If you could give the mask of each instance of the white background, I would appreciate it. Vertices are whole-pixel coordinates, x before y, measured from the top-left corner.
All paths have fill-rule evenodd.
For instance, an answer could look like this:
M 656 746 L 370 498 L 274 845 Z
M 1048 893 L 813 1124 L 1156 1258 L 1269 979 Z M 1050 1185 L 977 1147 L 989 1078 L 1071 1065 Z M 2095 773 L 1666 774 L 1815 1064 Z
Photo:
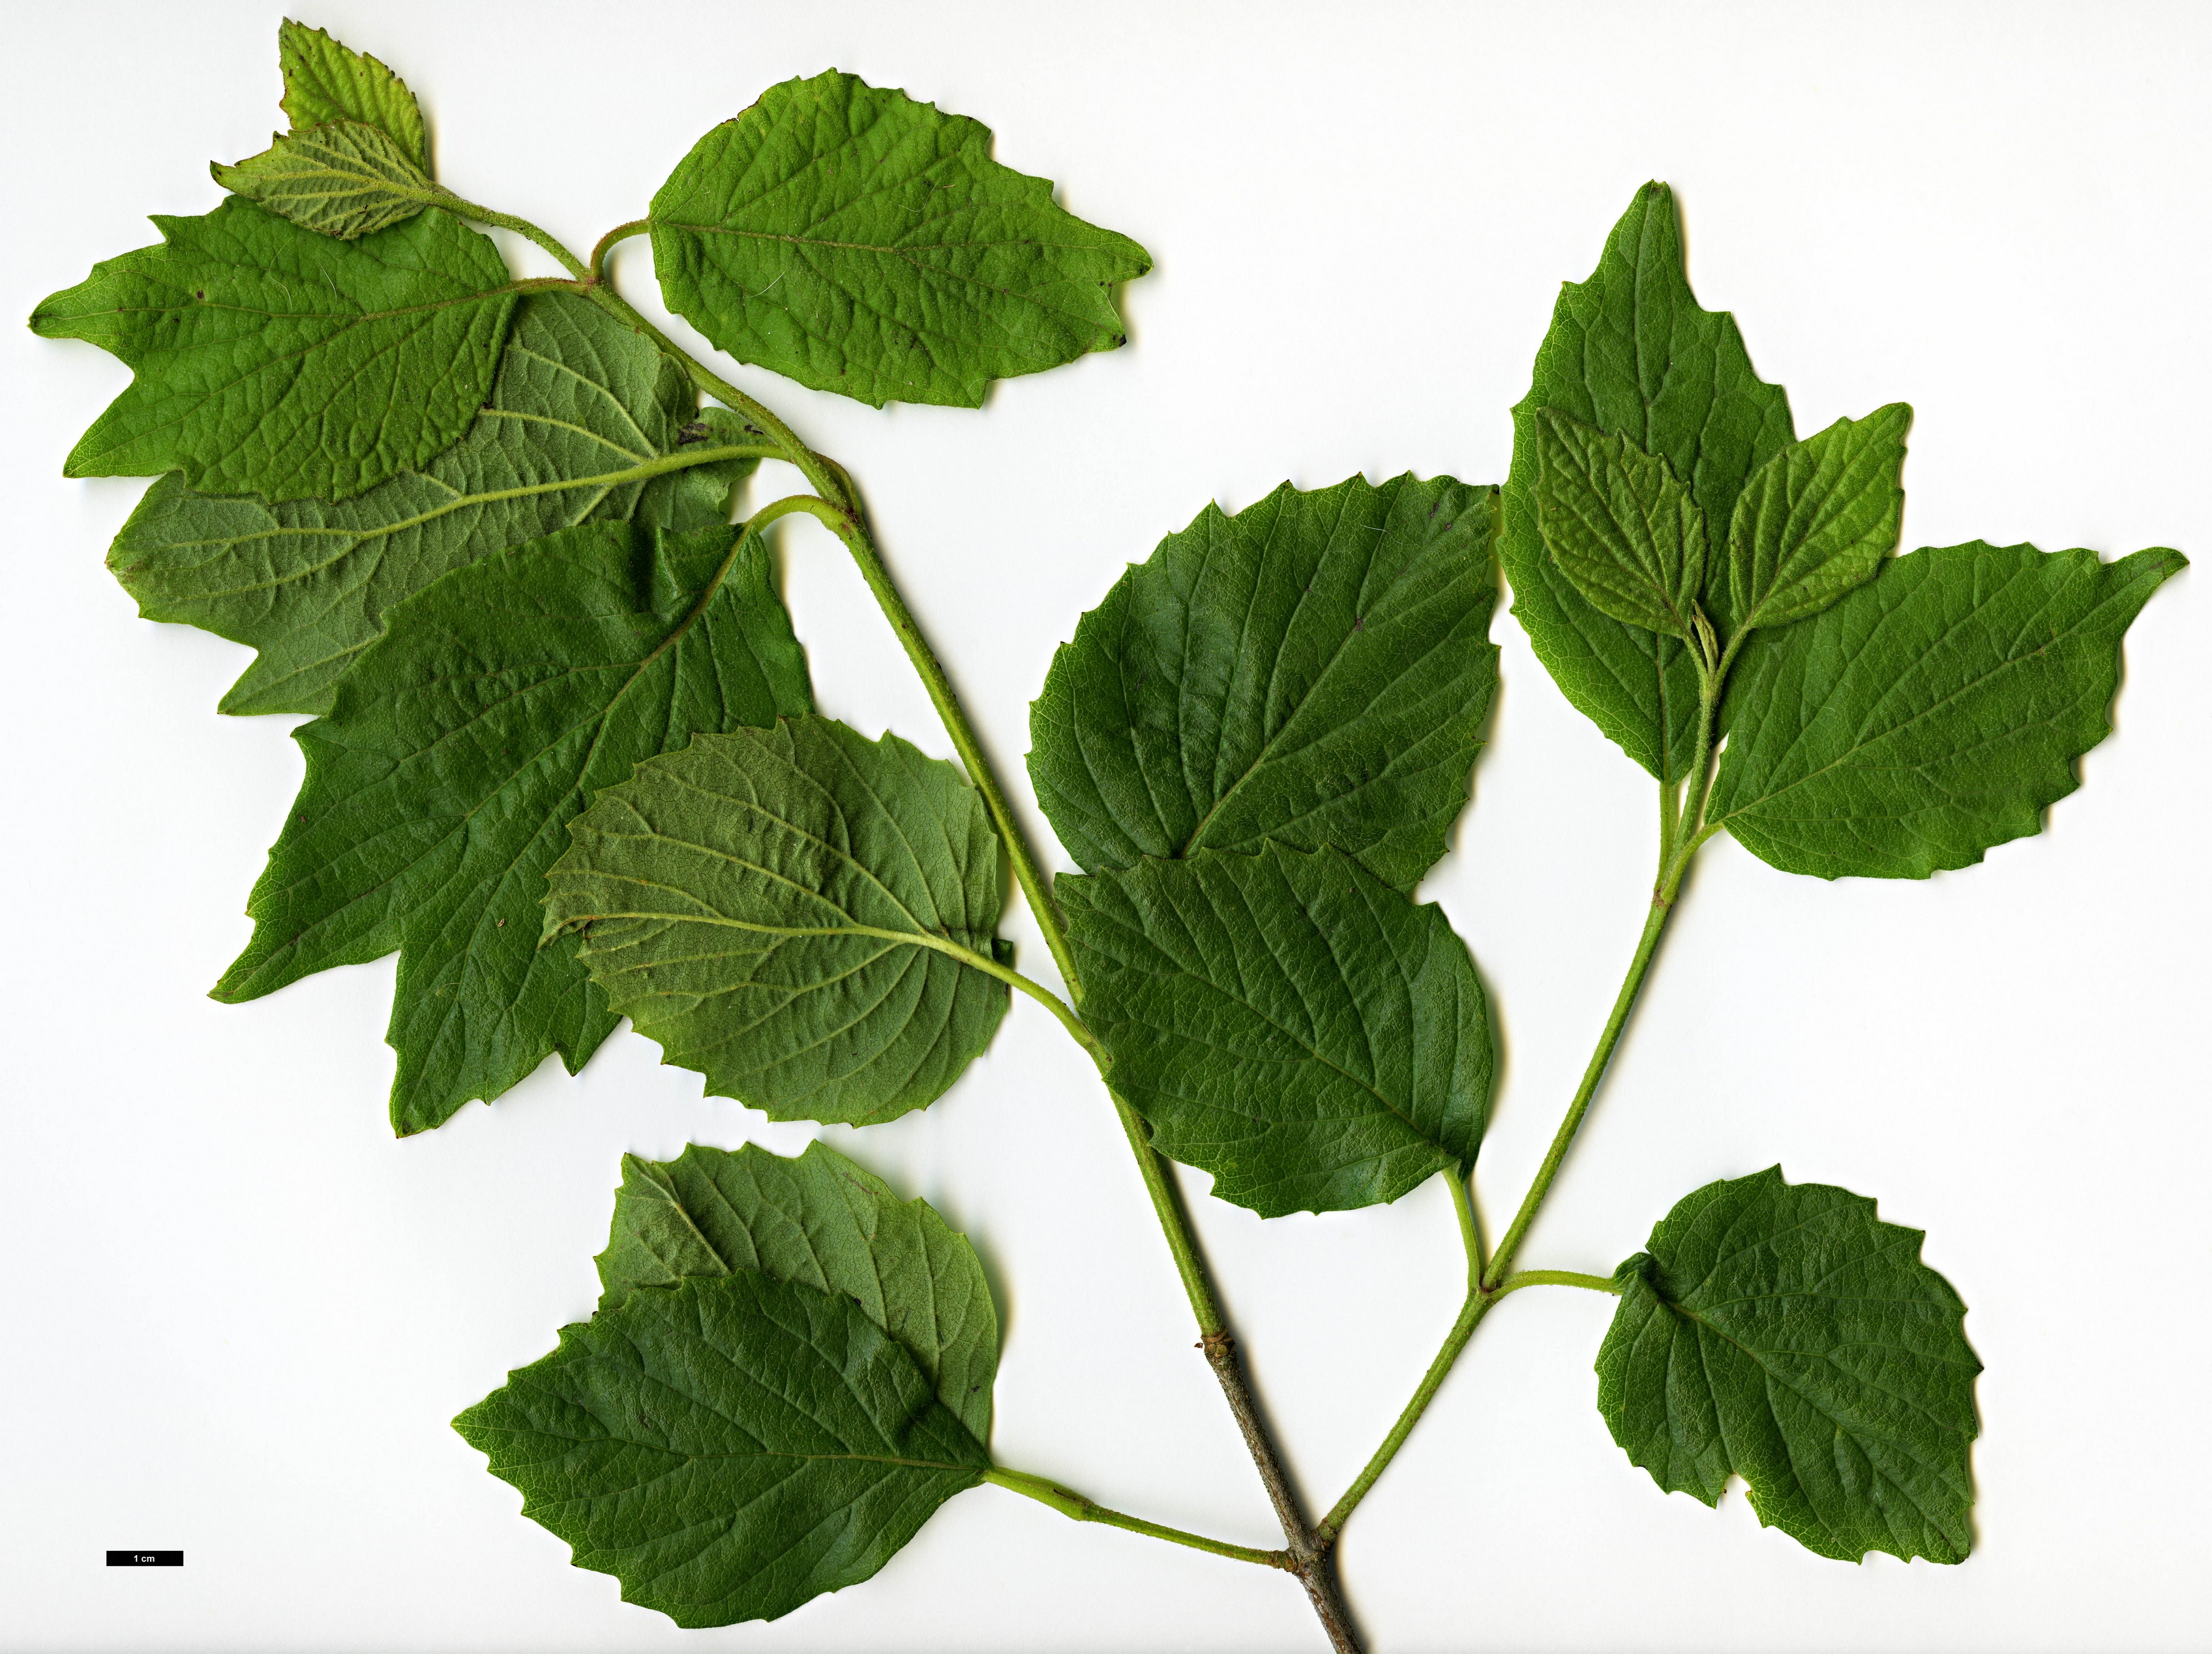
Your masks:
M 1119 573 L 1204 505 L 1410 469 L 1493 481 L 1560 280 L 1587 276 L 1609 227 L 1647 176 L 1678 188 L 1700 299 L 1731 309 L 1806 433 L 1894 398 L 1915 404 L 1905 540 L 2212 550 L 2211 11 L 2198 6 L 1628 6 L 497 4 L 328 0 L 308 17 L 389 61 L 423 97 L 446 182 L 583 245 L 644 204 L 695 138 L 773 82 L 836 64 L 987 122 L 1009 165 L 1056 179 L 1071 210 L 1140 239 L 1158 270 L 1126 292 L 1131 347 L 994 390 L 987 410 L 869 409 L 733 371 L 862 481 L 896 571 L 1012 782 L 1050 652 Z M 814 1128 L 769 1126 L 624 1031 L 574 1081 L 557 1067 L 413 1140 L 387 1134 L 389 959 L 225 1008 L 204 994 L 249 935 L 241 907 L 301 772 L 283 720 L 214 715 L 246 653 L 199 632 L 142 623 L 101 562 L 142 483 L 63 481 L 62 456 L 127 376 L 91 346 L 43 341 L 4 329 L 4 1004 L 5 1321 L 0 1321 L 0 1645 L 10 1650 L 1311 1649 L 1320 1639 L 1289 1579 L 1064 1518 L 992 1487 L 960 1496 L 877 1579 L 769 1624 L 685 1634 L 568 1560 L 445 1423 L 590 1310 L 620 1154 L 755 1140 L 792 1152 Z M 1821 1561 L 1757 1523 L 1738 1491 L 1712 1513 L 1629 1466 L 1595 1414 L 1590 1365 L 1611 1301 L 1570 1291 L 1523 1292 L 1492 1317 L 1341 1548 L 1350 1596 L 1376 1650 L 2177 1650 L 2212 1646 L 2212 1437 L 2208 1437 L 2207 737 L 2212 645 L 2200 569 L 2161 591 L 2130 635 L 2118 726 L 2042 834 L 1924 885 L 1788 878 L 1721 840 L 1707 850 L 1606 1092 L 1522 1261 L 1607 1271 L 1691 1188 L 1768 1165 L 1875 1195 L 1966 1297 L 1982 1379 L 1977 1552 L 1964 1566 Z M 1276 1542 L 1101 1091 L 1054 1024 L 1018 1000 L 992 1052 L 927 1114 L 833 1140 L 970 1233 L 992 1268 L 1006 1326 L 995 1450 L 1119 1506 L 1255 1545 Z M 1650 783 L 1563 702 L 1501 609 L 1504 692 L 1455 850 L 1424 886 L 1468 938 L 1494 991 L 1508 1058 L 1478 1182 L 1494 1235 L 1525 1185 L 1601 1023 L 1641 919 L 1656 821 Z M 279 117 L 270 7 L 8 3 L 3 315 L 153 237 L 142 215 L 213 208 L 205 162 L 256 152 Z M 1462 1262 L 1440 1184 L 1381 1211 L 1262 1224 L 1186 1179 L 1206 1245 L 1310 1501 L 1333 1499 L 1394 1417 L 1455 1312 Z M 785 540 L 787 591 L 826 712 L 950 751 L 848 562 L 810 525 Z M 108 1547 L 184 1548 L 183 1571 L 106 1571 Z M 625 289 L 658 314 L 644 244 L 617 255 Z M 1050 962 L 1018 905 L 1007 928 L 1039 975 Z

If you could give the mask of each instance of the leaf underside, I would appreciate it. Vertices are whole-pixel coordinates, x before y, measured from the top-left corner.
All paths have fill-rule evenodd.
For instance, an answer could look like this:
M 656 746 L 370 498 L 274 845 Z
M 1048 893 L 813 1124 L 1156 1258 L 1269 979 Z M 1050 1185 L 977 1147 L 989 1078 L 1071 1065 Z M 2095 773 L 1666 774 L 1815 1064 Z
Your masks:
M 625 1600 L 661 1611 L 687 1628 L 778 1617 L 811 1598 L 872 1577 L 947 1498 L 979 1483 L 991 1462 L 983 1445 L 939 1400 L 912 1357 L 849 1299 L 749 1270 L 633 1292 L 617 1306 L 563 1329 L 556 1352 L 510 1374 L 507 1384 L 455 1419 L 453 1427 L 524 1495 L 524 1512 L 571 1545 L 575 1566 L 617 1575 Z
M 1686 282 L 1677 210 L 1668 188 L 1648 183 L 1612 233 L 1590 280 L 1565 285 L 1535 364 L 1530 392 L 1515 409 L 1514 459 L 1504 491 L 1500 553 L 1519 617 L 1537 654 L 1568 699 L 1645 769 L 1666 781 L 1682 779 L 1695 743 L 1698 678 L 1686 645 L 1613 618 L 1589 604 L 1547 553 L 1537 526 L 1534 495 L 1539 471 L 1536 415 L 1549 408 L 1666 460 L 1688 485 L 1712 534 L 1729 521 L 1736 496 L 1753 471 L 1793 440 L 1786 393 L 1756 377 L 1732 316 L 1699 308 Z
M 165 240 L 98 265 L 85 283 L 42 301 L 31 322 L 41 337 L 83 338 L 110 351 L 134 370 L 133 381 L 79 441 L 64 466 L 69 476 L 157 475 L 178 468 L 196 490 L 257 493 L 275 500 L 352 498 L 401 471 L 422 466 L 466 429 L 489 388 L 517 297 L 507 268 L 489 240 L 437 207 L 355 241 L 333 240 L 234 196 L 203 218 L 155 216 Z
M 1158 1149 L 1214 1176 L 1213 1194 L 1267 1216 L 1355 1208 L 1394 1201 L 1439 1171 L 1471 1169 L 1486 1122 L 1495 1062 L 1486 1002 L 1468 952 L 1437 906 L 1416 906 L 1338 851 L 1303 853 L 1270 843 L 1255 855 L 1212 851 L 1057 881 L 1086 990 L 1085 1015 L 1112 1058 L 1111 1084 L 1146 1121 Z
M 1918 1259 L 1922 1232 L 1879 1221 L 1874 1201 L 1828 1185 L 1786 1183 L 1778 1168 L 1710 1185 L 1686 1198 L 1652 1231 L 1648 1251 L 1626 1262 L 1616 1277 L 1626 1289 L 1597 1359 L 1600 1408 L 1617 1443 L 1665 1489 L 1716 1505 L 1732 1473 L 1745 1477 L 1757 1515 L 1821 1555 L 1856 1562 L 1869 1551 L 1956 1563 L 1972 1548 L 1970 1446 L 1978 1430 L 1972 1386 L 1980 1365 L 1962 1334 L 1964 1305 L 1946 1280 Z
M 318 970 L 400 952 L 388 1041 L 398 1053 L 391 1118 L 401 1135 L 437 1126 L 471 1099 L 496 1098 L 557 1051 L 574 1073 L 612 1030 L 617 1018 L 566 942 L 539 947 L 545 873 L 568 846 L 567 827 L 598 789 L 626 778 L 637 761 L 684 745 L 695 733 L 767 724 L 812 706 L 806 667 L 757 538 L 734 550 L 738 531 L 726 526 L 681 536 L 608 522 L 565 531 L 513 554 L 460 569 L 390 611 L 388 631 L 337 684 L 332 712 L 297 732 L 307 765 L 301 792 L 249 904 L 256 931 L 214 994 L 225 1001 L 251 1000 Z
M 279 26 L 279 58 L 285 90 L 280 104 L 296 133 L 328 122 L 353 121 L 374 127 L 393 141 L 403 155 L 425 174 L 430 171 L 427 139 L 418 102 L 402 80 L 375 58 L 348 48 L 323 31 L 288 20 Z
M 673 1161 L 653 1162 L 625 1154 L 609 1244 L 596 1262 L 604 1289 L 598 1308 L 611 1310 L 636 1293 L 693 1277 L 716 1278 L 748 1269 L 849 1299 L 906 1349 L 943 1402 L 980 1442 L 988 1443 L 998 1345 L 998 1319 L 981 1265 L 972 1246 L 921 1199 L 902 1202 L 884 1181 L 819 1141 L 793 1159 L 749 1144 L 732 1152 L 694 1143 Z
M 1486 638 L 1497 587 L 1491 561 L 1497 490 L 1403 475 L 1376 487 L 1358 477 L 1305 494 L 1285 485 L 1233 517 L 1212 506 L 1123 577 L 1059 651 L 1031 715 L 1030 770 L 1040 804 L 1076 863 L 1091 873 L 1209 848 L 1252 851 L 1269 837 L 1297 848 L 1339 848 L 1396 888 L 1410 890 L 1445 850 L 1496 690 L 1498 650 Z
M 1581 595 L 1604 615 L 1637 628 L 1694 642 L 1692 618 L 1706 574 L 1708 544 L 1704 514 L 1665 459 L 1644 453 L 1623 437 L 1607 434 L 1546 408 L 1535 418 L 1540 463 L 1534 494 L 1540 532 L 1558 564 Z
M 394 140 L 377 128 L 356 121 L 333 121 L 302 133 L 276 137 L 270 149 L 229 167 L 214 166 L 214 179 L 223 186 L 308 229 L 342 240 L 356 240 L 410 217 L 435 198 L 434 187 Z
M 1000 847 L 979 796 L 949 763 L 928 758 L 894 735 L 872 743 L 831 719 L 788 718 L 770 730 L 698 737 L 688 749 L 640 765 L 633 780 L 607 789 L 570 828 L 574 845 L 553 867 L 545 931 L 586 928 L 580 956 L 617 1013 L 664 1047 L 665 1061 L 703 1073 L 708 1089 L 784 1118 L 862 1124 L 886 1120 L 933 1102 L 987 1045 L 1009 1002 L 1006 986 L 944 950 L 992 960 L 999 958 Z
M 1728 737 L 1708 811 L 1756 855 L 1784 871 L 1824 876 L 1919 878 L 1977 862 L 1991 846 L 2039 830 L 2042 811 L 2079 785 L 2073 761 L 2108 734 L 2123 635 L 2155 587 L 2185 563 L 2178 552 L 2153 548 L 2106 565 L 2086 550 L 2051 553 L 1976 542 L 1889 560 L 1878 576 L 1813 617 L 1753 637 L 1732 675 L 1721 719 Z
M 115 540 L 108 564 L 149 619 L 189 623 L 260 652 L 222 703 L 226 713 L 327 712 L 336 681 L 381 630 L 385 611 L 453 570 L 585 521 L 632 519 L 685 531 L 728 521 L 731 491 L 755 462 L 727 459 L 646 478 L 638 468 L 759 439 L 721 409 L 699 418 L 697 398 L 679 367 L 627 327 L 584 300 L 554 293 L 531 296 L 520 307 L 488 401 L 465 437 L 418 472 L 404 472 L 349 502 L 284 502 L 196 493 L 173 473 L 155 482 Z
M 1109 289 L 1146 272 L 1151 259 L 1133 240 L 1079 220 L 1053 203 L 1051 185 L 992 161 L 987 127 L 833 70 L 771 88 L 755 105 L 702 137 L 653 198 L 651 217 L 655 268 L 668 306 L 736 358 L 878 406 L 893 400 L 979 406 L 992 380 L 1043 370 L 1125 341 Z

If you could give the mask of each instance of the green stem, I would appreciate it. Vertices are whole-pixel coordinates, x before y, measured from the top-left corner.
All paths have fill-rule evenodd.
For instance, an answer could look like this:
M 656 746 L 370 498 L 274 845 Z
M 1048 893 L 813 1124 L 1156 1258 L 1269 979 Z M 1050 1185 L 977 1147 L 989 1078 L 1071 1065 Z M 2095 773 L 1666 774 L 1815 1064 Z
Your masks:
M 1501 1297 L 1527 1286 L 1571 1286 L 1618 1296 L 1625 1290 L 1609 1277 L 1564 1270 L 1530 1270 L 1517 1272 L 1507 1277 L 1495 1290 L 1492 1296 Z
M 592 279 L 592 270 L 546 231 L 524 219 L 495 211 L 466 201 L 441 186 L 433 186 L 437 204 L 462 217 L 501 228 L 524 236 L 555 258 L 578 282 L 587 283 Z
M 1477 1286 L 1471 1289 L 1455 1323 L 1413 1395 L 1389 1433 L 1355 1481 L 1314 1530 L 1323 1545 L 1332 1544 L 1340 1537 L 1352 1513 L 1379 1479 L 1418 1423 L 1475 1329 L 1498 1298 Z
M 1123 1129 L 1204 1341 L 1225 1337 L 1225 1321 L 1216 1299 L 1165 1159 L 1152 1146 L 1141 1117 L 1109 1085 L 1109 1094 Z
M 1655 894 L 1638 946 L 1607 1020 L 1580 1083 L 1544 1159 L 1485 1274 L 1484 1287 L 1493 1290 L 1503 1280 L 1564 1162 L 1569 1148 L 1585 1118 L 1645 979 L 1671 911 L 1687 859 L 1679 855 L 1672 868 L 1662 874 L 1661 888 Z
M 855 932 L 915 943 L 950 955 L 969 967 L 1003 982 L 1044 1006 L 1092 1059 L 1103 1074 L 1109 1061 L 1103 1048 L 1070 1005 L 1042 984 L 980 952 L 928 933 L 909 934 L 854 926 Z
M 985 1474 L 984 1481 L 1042 1503 L 1075 1521 L 1098 1523 L 1207 1553 L 1263 1566 L 1293 1572 L 1291 1560 L 1286 1550 L 1266 1550 L 1230 1543 L 1151 1522 L 1104 1506 L 1090 1499 L 1040 1476 L 995 1466 Z
M 609 311 L 650 340 L 685 371 L 696 387 L 723 402 L 779 447 L 778 457 L 794 465 L 825 500 L 839 504 L 851 503 L 840 471 L 805 446 L 791 429 L 767 407 L 702 364 L 605 283 L 594 283 L 581 289 L 584 296 Z
M 1473 1204 L 1462 1180 L 1454 1179 L 1463 1239 L 1469 1248 L 1472 1271 L 1468 1293 L 1457 1318 L 1407 1407 L 1359 1475 L 1315 1530 L 1322 1543 L 1330 1545 L 1407 1438 L 1490 1307 L 1508 1292 L 1526 1286 L 1548 1284 L 1577 1286 L 1611 1293 L 1620 1291 L 1608 1279 L 1565 1271 L 1510 1272 L 1510 1264 L 1557 1177 L 1611 1061 L 1656 952 L 1690 859 L 1715 829 L 1703 827 L 1702 807 L 1686 820 L 1663 804 L 1670 788 L 1662 782 L 1662 851 L 1658 879 L 1636 951 L 1577 1091 L 1515 1217 L 1486 1266 L 1480 1262 Z M 1692 775 L 1703 783 L 1710 763 L 1713 695 L 1701 696 L 1700 728 Z
M 1468 1266 L 1468 1288 L 1470 1292 L 1479 1290 L 1484 1266 L 1484 1256 L 1478 1215 L 1474 1207 L 1469 1177 L 1455 1173 L 1448 1180 L 1451 1190 Z
M 591 280 L 602 283 L 605 278 L 605 262 L 612 247 L 622 240 L 648 232 L 651 225 L 650 218 L 640 218 L 617 226 L 603 235 L 594 246 L 586 261 Z
M 592 283 L 583 292 L 650 338 L 685 368 L 696 386 L 724 401 L 779 447 L 822 497 L 791 503 L 790 509 L 814 515 L 843 540 L 918 675 L 1006 847 L 1014 874 L 1065 983 L 1072 1006 L 1080 1006 L 1082 987 L 1063 921 L 1052 900 L 1041 866 L 944 671 L 894 584 L 866 524 L 856 491 L 842 467 L 809 448 L 773 413 L 698 362 L 605 283 Z M 1357 1640 L 1334 1584 L 1325 1549 L 1301 1516 L 1284 1465 L 1247 1386 L 1164 1159 L 1152 1147 L 1138 1116 L 1120 1097 L 1113 1098 L 1201 1335 L 1201 1341 L 1284 1529 L 1291 1571 L 1300 1578 L 1335 1649 L 1356 1651 Z M 1062 1020 L 1073 1034 L 1080 1022 L 1071 1007 Z
M 1012 867 L 1073 1001 L 1080 1004 L 1080 982 L 1065 932 L 1045 884 L 1044 875 L 942 666 L 896 587 L 870 535 L 854 511 L 824 500 L 811 513 L 842 538 L 921 679 L 1008 851 Z

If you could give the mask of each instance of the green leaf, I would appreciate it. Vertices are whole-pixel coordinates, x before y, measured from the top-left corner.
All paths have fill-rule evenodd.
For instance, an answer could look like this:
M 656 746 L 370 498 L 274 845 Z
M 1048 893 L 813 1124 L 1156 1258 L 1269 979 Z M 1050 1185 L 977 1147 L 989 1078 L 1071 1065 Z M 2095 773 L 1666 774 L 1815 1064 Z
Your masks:
M 518 292 L 491 241 L 438 208 L 353 242 L 336 241 L 234 197 L 203 218 L 154 216 L 165 241 L 98 265 L 84 283 L 45 300 L 31 319 L 41 337 L 83 338 L 110 351 L 134 369 L 134 380 L 80 440 L 64 468 L 70 477 L 155 474 L 180 467 L 189 486 L 210 492 L 256 492 L 275 499 L 347 499 L 432 458 L 465 430 L 489 389 Z
M 689 1628 L 777 1617 L 816 1596 L 872 1578 L 946 1499 L 980 1482 L 991 1463 L 983 1445 L 939 1399 L 910 1355 L 849 1299 L 750 1271 L 633 1293 L 618 1305 L 562 1330 L 557 1348 L 454 1420 L 454 1428 L 524 1495 L 524 1512 L 572 1546 L 574 1566 L 616 1575 L 627 1601 L 658 1610 Z
M 402 155 L 425 175 L 430 169 L 424 126 L 417 100 L 402 81 L 378 59 L 347 48 L 325 32 L 287 19 L 279 25 L 279 53 L 285 88 L 281 106 L 296 133 L 329 122 L 352 121 L 375 128 L 392 139 Z
M 568 946 L 538 946 L 545 873 L 567 845 L 565 830 L 596 790 L 626 778 L 638 761 L 684 745 L 695 733 L 765 724 L 811 708 L 807 672 L 761 541 L 726 526 L 684 536 L 601 522 L 461 569 L 390 611 L 386 633 L 338 683 L 331 714 L 297 731 L 307 767 L 300 797 L 247 907 L 256 923 L 252 942 L 213 992 L 223 1001 L 249 1000 L 327 967 L 401 952 L 388 1040 L 398 1055 L 390 1111 L 401 1135 L 438 1126 L 471 1099 L 495 1098 L 557 1051 L 574 1073 L 612 1029 L 617 1019 Z
M 2108 711 L 2118 683 L 2120 638 L 2154 590 L 2186 562 L 2177 551 L 2153 548 L 2107 565 L 2081 549 L 2044 555 L 2028 544 L 1999 548 L 1979 543 L 1919 551 L 1884 563 L 1878 576 L 1814 617 L 1754 637 L 1736 665 L 1721 714 L 1728 739 L 1707 812 L 1759 857 L 1785 871 L 1825 876 L 1917 878 L 1978 862 L 1989 847 L 2039 830 L 2043 810 L 2079 785 L 2072 761 L 2109 733 Z
M 149 619 L 192 623 L 261 652 L 221 704 L 227 713 L 327 712 L 336 680 L 380 632 L 385 611 L 451 571 L 583 521 L 633 518 L 683 530 L 728 522 L 730 492 L 755 461 L 709 457 L 761 439 L 720 409 L 697 419 L 697 398 L 681 369 L 646 340 L 587 301 L 565 294 L 532 295 L 521 305 L 489 401 L 464 439 L 419 472 L 404 472 L 350 502 L 282 502 L 194 493 L 174 473 L 156 481 L 114 542 L 108 564 Z
M 1922 1232 L 1878 1220 L 1874 1201 L 1826 1184 L 1788 1184 L 1777 1166 L 1747 1177 L 1713 1183 L 1686 1197 L 1652 1231 L 1648 1248 L 1615 1273 L 1625 1291 L 1597 1359 L 1600 1408 L 1617 1443 L 1668 1492 L 1684 1492 L 1714 1506 L 1733 1473 L 1745 1478 L 1757 1516 L 1823 1556 L 1857 1562 L 1870 1550 L 1948 1563 L 1962 1560 L 1972 1546 L 1969 1450 L 1978 1427 L 1972 1390 L 1980 1365 L 1963 1336 L 1964 1304 L 1946 1280 L 1918 1259 Z
M 702 137 L 653 199 L 654 263 L 667 304 L 732 356 L 878 406 L 890 401 L 979 406 L 992 380 L 1043 370 L 1126 340 L 1109 289 L 1147 272 L 1151 258 L 1133 240 L 1079 220 L 1054 204 L 1051 184 L 993 162 L 988 128 L 832 70 L 771 88 L 755 105 Z
M 1146 1120 L 1159 1151 L 1214 1175 L 1213 1194 L 1267 1216 L 1355 1208 L 1394 1201 L 1437 1171 L 1470 1170 L 1486 1122 L 1495 1061 L 1486 1002 L 1469 952 L 1437 906 L 1416 906 L 1338 851 L 1300 853 L 1271 842 L 1253 856 L 1215 851 L 1056 881 L 1086 992 L 1084 1014 L 1112 1059 L 1111 1084 Z
M 1726 524 L 1747 477 L 1793 440 L 1785 392 L 1756 378 L 1732 317 L 1698 307 L 1686 279 L 1678 214 L 1669 189 L 1659 183 L 1646 184 L 1613 230 L 1589 281 L 1565 285 L 1535 363 L 1529 394 L 1515 408 L 1515 453 L 1504 494 L 1501 556 L 1519 617 L 1536 653 L 1568 699 L 1646 769 L 1665 781 L 1682 778 L 1695 745 L 1698 678 L 1692 652 L 1679 640 L 1624 623 L 1593 606 L 1547 551 L 1537 524 L 1538 414 L 1549 408 L 1665 459 L 1686 483 L 1709 525 Z
M 639 1292 L 693 1277 L 720 1277 L 746 1269 L 853 1299 L 865 1315 L 904 1347 L 945 1404 L 980 1442 L 988 1443 L 998 1347 L 998 1320 L 982 1267 L 972 1246 L 921 1199 L 902 1202 L 884 1181 L 818 1141 L 793 1159 L 748 1144 L 734 1152 L 694 1144 L 672 1162 L 652 1162 L 626 1154 L 608 1249 L 598 1257 L 604 1312 Z
M 664 1047 L 666 1061 L 703 1073 L 708 1089 L 783 1118 L 861 1124 L 886 1121 L 934 1101 L 987 1045 L 1008 1004 L 1008 988 L 986 971 L 999 961 L 1000 846 L 980 797 L 950 763 L 928 758 L 893 735 L 873 744 L 834 720 L 790 718 L 770 730 L 698 737 L 688 749 L 640 765 L 633 780 L 606 790 L 570 828 L 574 844 L 552 869 L 545 933 L 586 927 L 580 956 L 617 1013 Z
M 297 135 L 276 137 L 269 149 L 234 166 L 212 165 L 216 182 L 311 230 L 342 240 L 355 240 L 404 220 L 439 198 L 440 192 L 394 140 L 378 129 L 358 122 L 338 120 Z
M 1695 642 L 1692 618 L 1705 582 L 1708 535 L 1704 514 L 1665 459 L 1647 453 L 1629 442 L 1546 408 L 1534 420 L 1540 465 L 1534 495 L 1537 521 L 1545 544 L 1580 594 L 1603 614 L 1626 624 Z
M 1911 410 L 1907 404 L 1893 403 L 1856 422 L 1846 418 L 1777 454 L 1753 475 L 1736 501 L 1728 538 L 1725 610 L 1731 637 L 1757 628 L 1779 626 L 1817 612 L 1872 577 L 1898 542 L 1905 498 L 1899 480 Z
M 1308 849 L 1331 844 L 1356 856 L 1386 882 L 1409 891 L 1444 851 L 1496 690 L 1498 650 L 1486 639 L 1497 587 L 1491 562 L 1497 490 L 1403 475 L 1375 488 L 1360 477 L 1307 494 L 1286 485 L 1233 517 L 1212 506 L 1125 575 L 1059 651 L 1031 715 L 1030 772 L 1041 805 L 1070 854 L 1089 872 L 1207 848 L 1254 850 L 1265 837 Z

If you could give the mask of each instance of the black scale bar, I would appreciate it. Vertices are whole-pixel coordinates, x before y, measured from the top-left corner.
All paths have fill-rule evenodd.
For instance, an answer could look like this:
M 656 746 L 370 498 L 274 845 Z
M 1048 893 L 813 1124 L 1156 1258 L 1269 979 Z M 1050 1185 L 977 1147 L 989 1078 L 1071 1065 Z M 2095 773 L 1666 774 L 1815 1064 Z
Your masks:
M 183 1566 L 185 1554 L 180 1550 L 110 1550 L 106 1553 L 107 1566 L 165 1566 L 179 1567 Z

